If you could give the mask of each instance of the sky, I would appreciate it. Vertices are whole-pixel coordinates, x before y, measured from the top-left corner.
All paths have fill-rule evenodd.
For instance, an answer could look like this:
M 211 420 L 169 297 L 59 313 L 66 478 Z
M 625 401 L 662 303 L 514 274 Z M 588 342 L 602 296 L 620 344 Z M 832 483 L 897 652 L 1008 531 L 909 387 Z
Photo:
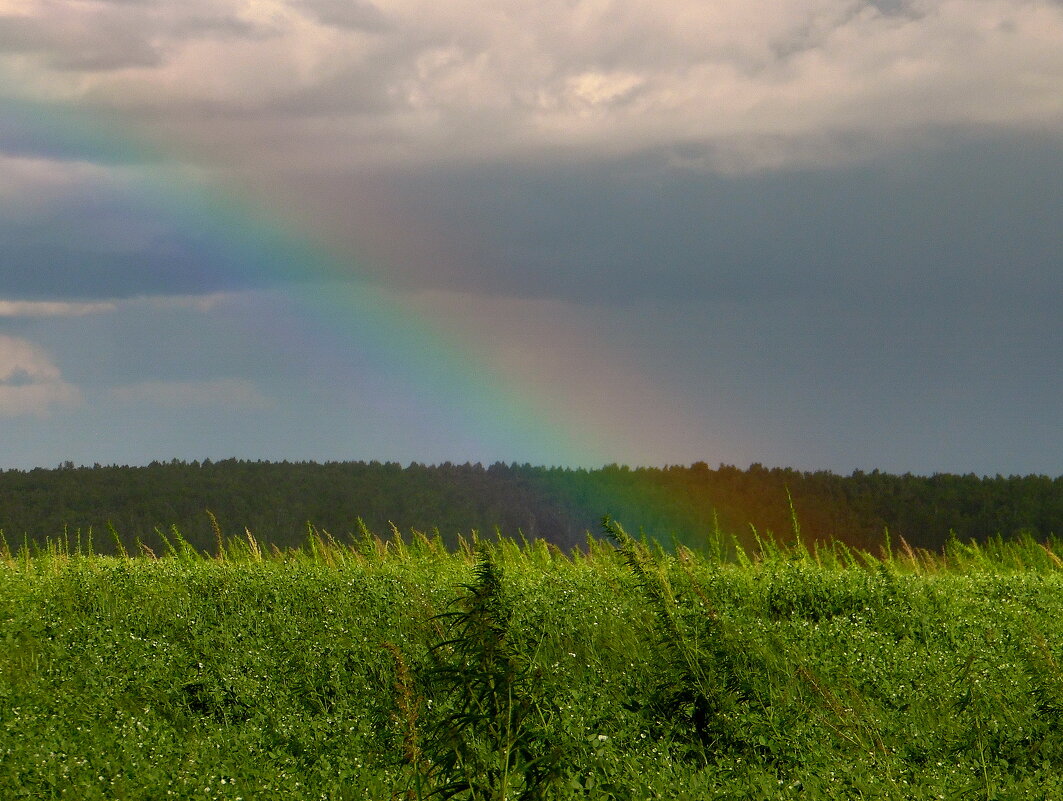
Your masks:
M 808 470 L 1063 475 L 1063 2 L 1056 0 L 357 0 L 0 0 L 0 469 L 201 459 L 511 462 L 568 466 L 762 463 Z

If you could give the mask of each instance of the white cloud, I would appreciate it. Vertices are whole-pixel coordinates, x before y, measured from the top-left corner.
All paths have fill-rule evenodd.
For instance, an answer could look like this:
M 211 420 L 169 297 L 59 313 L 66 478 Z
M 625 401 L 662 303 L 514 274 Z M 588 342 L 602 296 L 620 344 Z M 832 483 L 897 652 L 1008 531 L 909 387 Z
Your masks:
M 208 314 L 227 304 L 246 302 L 255 293 L 241 292 L 215 292 L 198 295 L 177 294 L 173 295 L 148 295 L 129 298 L 119 298 L 94 301 L 39 301 L 0 299 L 0 318 L 44 318 L 48 317 L 73 318 L 112 313 L 133 308 L 145 308 L 156 311 L 185 311 Z
M 251 293 L 217 292 L 200 295 L 148 295 L 125 299 L 112 299 L 96 301 L 33 301 L 0 299 L 0 318 L 29 318 L 56 317 L 73 318 L 101 314 L 111 314 L 123 309 L 143 307 L 158 311 L 180 310 L 206 314 L 216 311 L 220 306 L 248 299 Z
M 638 74 L 626 72 L 612 72 L 589 71 L 567 78 L 565 95 L 567 107 L 581 103 L 590 108 L 600 108 L 621 102 L 644 83 L 644 79 Z
M 113 181 L 110 171 L 106 168 L 83 161 L 17 156 L 7 155 L 0 151 L 0 203 L 4 203 L 3 216 L 9 218 L 28 218 L 36 214 L 49 203 L 73 190 L 83 189 L 89 186 L 111 185 Z
M 260 410 L 272 405 L 270 400 L 260 392 L 253 382 L 241 379 L 224 378 L 215 380 L 189 381 L 147 381 L 114 388 L 109 392 L 114 400 L 122 403 L 143 404 L 167 408 L 187 408 L 218 407 L 237 410 Z
M 114 312 L 118 305 L 114 302 L 71 302 L 49 301 L 16 301 L 0 299 L 0 317 L 75 317 Z
M 90 155 L 57 153 L 44 155 L 32 155 L 4 153 L 4 129 L 0 127 L 0 218 L 15 220 L 41 218 L 53 213 L 57 205 L 70 202 L 71 198 L 90 198 L 96 200 L 125 193 L 142 191 L 147 187 L 162 185 L 193 187 L 203 184 L 206 179 L 201 169 L 174 164 L 133 163 L 129 164 L 93 162 Z M 35 140 L 36 132 L 16 130 L 14 137 Z M 6 109 L 0 97 L 0 123 Z M 57 123 L 45 121 L 44 129 L 54 128 Z M 60 140 L 69 136 L 64 132 L 57 135 Z M 77 122 L 69 119 L 63 123 L 73 125 Z M 97 213 L 97 223 L 105 212 Z M 128 237 L 129 223 L 124 226 Z
M 435 4 L 414 0 L 288 0 L 86 4 L 81 11 L 51 0 L 30 0 L 0 19 L 0 45 L 13 85 L 28 94 L 120 108 L 168 142 L 175 136 L 201 158 L 234 160 L 253 165 L 317 166 L 386 161 L 521 158 L 559 149 L 599 155 L 678 146 L 694 163 L 763 166 L 854 155 L 943 129 L 998 127 L 1063 134 L 1063 4 L 1046 0 L 719 0 L 548 0 L 537 3 L 461 0 Z
M 89 73 L 161 66 L 171 55 L 172 51 L 188 39 L 211 38 L 229 39 L 263 34 L 258 27 L 241 13 L 237 3 L 214 3 L 203 0 L 183 0 L 179 3 L 125 3 L 91 2 L 72 3 L 61 0 L 31 0 L 12 7 L 7 3 L 0 5 L 0 46 L 11 52 L 36 56 L 49 68 L 60 72 Z
M 254 293 L 220 292 L 213 292 L 200 295 L 157 295 L 137 297 L 124 302 L 127 306 L 145 306 L 158 311 L 172 310 L 191 311 L 201 313 L 211 313 L 227 303 L 237 303 L 245 300 Z
M 0 334 L 0 416 L 13 416 L 32 415 L 41 417 L 46 416 L 56 407 L 69 407 L 81 403 L 81 394 L 77 387 L 64 381 L 58 368 L 41 347 L 25 340 Z

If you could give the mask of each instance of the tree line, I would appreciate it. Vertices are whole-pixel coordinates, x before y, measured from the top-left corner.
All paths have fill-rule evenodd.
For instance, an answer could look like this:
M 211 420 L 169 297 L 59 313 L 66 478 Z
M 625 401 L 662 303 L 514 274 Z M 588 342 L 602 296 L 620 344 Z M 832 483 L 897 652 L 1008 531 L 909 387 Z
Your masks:
M 592 470 L 512 464 L 400 464 L 392 462 L 266 462 L 229 459 L 221 461 L 173 461 L 138 467 L 64 464 L 55 469 L 0 470 L 0 528 L 10 549 L 66 537 L 107 553 L 116 548 L 116 535 L 127 549 L 164 547 L 163 539 L 175 526 L 185 540 L 201 551 L 213 549 L 217 537 L 208 509 L 226 536 L 241 536 L 248 528 L 259 542 L 284 548 L 305 543 L 309 524 L 341 541 L 365 528 L 386 537 L 391 530 L 437 533 L 449 544 L 472 532 L 545 539 L 565 549 L 582 545 L 588 532 L 599 533 L 601 517 L 607 514 L 651 538 L 698 546 L 712 530 L 734 535 L 746 543 L 759 534 L 787 540 L 839 540 L 858 547 L 876 548 L 887 534 L 895 545 L 903 539 L 914 547 L 938 549 L 951 537 L 975 541 L 1028 534 L 1040 540 L 1063 534 L 1063 476 L 892 475 L 875 470 L 844 475 L 779 468 L 694 465 L 632 468 L 615 464 Z

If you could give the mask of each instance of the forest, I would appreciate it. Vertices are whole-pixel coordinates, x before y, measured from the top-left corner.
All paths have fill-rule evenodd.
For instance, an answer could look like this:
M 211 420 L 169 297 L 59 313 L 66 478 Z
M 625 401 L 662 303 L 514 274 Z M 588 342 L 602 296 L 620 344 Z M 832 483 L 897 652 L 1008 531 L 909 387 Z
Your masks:
M 0 530 L 9 549 L 63 539 L 107 554 L 121 548 L 159 549 L 174 529 L 197 550 L 213 549 L 220 529 L 228 537 L 251 531 L 259 542 L 284 549 L 305 543 L 309 527 L 343 541 L 362 530 L 438 533 L 449 546 L 471 532 L 546 540 L 565 550 L 584 545 L 605 514 L 626 522 L 633 530 L 664 543 L 677 542 L 697 549 L 711 532 L 725 532 L 746 545 L 766 535 L 785 540 L 839 541 L 858 548 L 877 548 L 887 537 L 894 543 L 939 551 L 950 538 L 977 542 L 1026 534 L 1040 541 L 1063 533 L 1063 476 L 890 475 L 876 470 L 845 475 L 752 465 L 747 470 L 723 464 L 713 470 L 705 463 L 659 468 L 610 465 L 592 470 L 512 464 L 408 464 L 372 462 L 267 462 L 233 460 L 154 462 L 147 466 L 76 466 L 68 462 L 54 469 L 0 470 Z

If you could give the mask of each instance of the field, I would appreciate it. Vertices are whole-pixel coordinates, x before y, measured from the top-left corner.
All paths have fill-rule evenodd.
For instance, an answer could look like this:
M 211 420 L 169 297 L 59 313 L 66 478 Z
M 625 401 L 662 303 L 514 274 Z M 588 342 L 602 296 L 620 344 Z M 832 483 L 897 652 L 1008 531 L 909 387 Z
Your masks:
M 886 547 L 876 556 L 839 546 L 781 546 L 765 540 L 749 553 L 718 537 L 698 553 L 647 546 L 609 522 L 604 537 L 569 555 L 545 544 L 470 539 L 454 552 L 423 535 L 382 539 L 366 532 L 344 545 L 313 529 L 301 550 L 264 552 L 253 538 L 222 540 L 213 555 L 198 554 L 173 534 L 167 553 L 106 557 L 58 542 L 38 551 L 3 552 L 0 568 L 0 799 L 552 799 L 1063 799 L 1063 563 L 1055 543 L 993 541 L 981 546 L 951 542 L 941 554 Z

